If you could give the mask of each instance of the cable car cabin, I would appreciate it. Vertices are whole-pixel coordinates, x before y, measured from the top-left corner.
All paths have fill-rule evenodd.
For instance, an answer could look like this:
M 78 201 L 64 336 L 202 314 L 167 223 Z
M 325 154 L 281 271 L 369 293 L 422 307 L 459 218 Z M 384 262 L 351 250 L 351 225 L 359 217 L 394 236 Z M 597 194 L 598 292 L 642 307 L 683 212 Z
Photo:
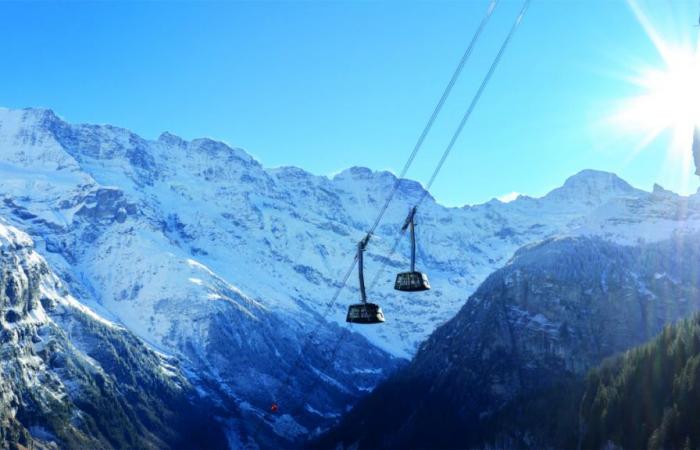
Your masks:
M 431 289 L 428 279 L 427 274 L 415 271 L 410 272 L 399 273 L 396 278 L 394 289 L 399 291 L 414 292 L 425 291 Z
M 399 273 L 396 278 L 394 289 L 399 291 L 412 292 L 417 292 L 429 290 L 431 288 L 426 274 L 416 271 L 415 267 L 416 263 L 416 251 L 415 224 L 414 220 L 416 212 L 416 207 L 413 207 L 410 211 L 401 231 L 410 230 L 411 248 L 411 264 L 409 272 Z
M 350 323 L 367 324 L 376 324 L 386 322 L 382 311 L 379 305 L 371 303 L 361 303 L 357 304 L 349 305 L 346 321 Z
M 358 245 L 357 255 L 360 298 L 361 303 L 349 305 L 346 321 L 350 323 L 367 324 L 377 324 L 385 322 L 384 315 L 379 305 L 367 302 L 363 271 L 363 253 L 370 237 L 369 233 Z

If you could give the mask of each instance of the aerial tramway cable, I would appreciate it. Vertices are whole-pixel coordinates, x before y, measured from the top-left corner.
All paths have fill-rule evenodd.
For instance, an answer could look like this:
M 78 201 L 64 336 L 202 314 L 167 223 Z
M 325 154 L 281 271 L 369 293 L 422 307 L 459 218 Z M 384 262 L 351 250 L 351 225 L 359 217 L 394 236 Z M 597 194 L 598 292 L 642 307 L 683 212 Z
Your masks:
M 423 194 L 416 205 L 417 208 L 427 196 L 428 189 L 435 180 L 441 169 L 447 157 L 454 146 L 466 123 L 474 110 L 500 61 L 505 50 L 508 46 L 513 36 L 529 7 L 531 0 L 524 0 L 522 7 L 508 34 L 504 40 L 496 56 L 492 62 L 487 73 L 481 83 L 451 140 L 445 150 L 429 181 Z M 334 361 L 345 337 L 349 333 L 349 329 L 345 328 L 343 333 L 337 340 L 330 357 L 320 369 L 321 372 L 325 372 Z M 314 387 L 306 393 L 302 400 L 294 410 L 295 414 L 301 410 L 315 390 L 316 384 Z M 394 249 L 398 246 L 395 242 Z M 385 262 L 382 267 L 387 263 Z
M 367 242 L 372 237 L 388 208 L 411 165 L 444 105 L 472 52 L 482 32 L 493 13 L 499 0 L 490 0 L 487 10 L 442 94 L 396 180 L 394 185 L 365 238 Z M 526 5 L 518 17 L 517 21 L 507 37 L 467 112 L 432 176 L 428 184 L 431 185 L 439 172 L 469 116 L 472 112 L 502 55 L 515 29 L 520 22 L 526 9 Z M 328 314 L 335 304 L 359 260 L 356 254 L 351 264 L 338 286 L 330 302 L 327 303 L 324 318 Z M 308 335 L 297 359 L 288 374 L 281 386 L 288 386 L 292 374 L 299 368 L 304 355 L 317 331 L 313 331 Z M 320 371 L 325 371 L 335 358 L 345 337 L 345 333 L 337 340 L 330 357 Z M 299 411 L 308 400 L 314 389 L 307 392 L 295 412 Z M 279 404 L 275 402 L 271 408 L 275 413 L 280 409 Z M 420 205 L 424 198 L 425 194 L 416 205 Z M 529 0 L 526 0 L 525 5 L 529 4 Z M 396 244 L 392 252 L 396 249 Z M 256 430 L 260 427 L 260 422 Z
M 424 187 L 423 193 L 413 208 L 417 209 L 428 195 L 432 186 L 465 126 L 479 102 L 486 87 L 489 83 L 505 51 L 529 7 L 531 0 L 525 0 L 521 9 L 508 34 L 504 40 L 497 54 L 472 99 L 443 153 L 428 182 Z M 370 289 L 378 282 L 386 267 L 386 263 L 395 253 L 398 248 L 403 232 L 403 230 L 397 237 L 387 258 L 386 258 L 370 284 Z
M 401 183 L 413 162 L 424 141 L 431 129 L 436 119 L 443 107 L 472 52 L 481 34 L 497 6 L 498 0 L 490 0 L 488 8 L 463 55 L 458 64 L 442 94 L 429 119 L 425 125 L 408 158 L 397 178 L 392 189 L 378 215 L 368 233 L 371 237 L 381 221 Z
M 411 165 L 444 105 L 469 58 L 485 27 L 493 13 L 497 5 L 499 0 L 490 0 L 486 11 L 478 27 L 472 37 L 467 48 L 463 54 L 439 100 L 432 112 L 409 156 L 395 182 L 383 206 L 365 237 L 369 243 L 369 238 L 372 237 L 381 220 Z M 355 254 L 350 266 L 346 272 L 327 307 L 323 315 L 325 318 L 335 304 L 353 271 L 358 261 L 357 254 Z
M 487 73 L 483 79 L 468 108 L 462 118 L 458 126 L 449 143 L 445 149 L 439 162 L 424 189 L 423 195 L 415 207 L 417 208 L 427 196 L 434 182 L 441 170 L 445 161 L 449 155 L 470 117 L 480 100 L 485 89 L 492 77 L 504 53 L 521 22 L 529 6 L 531 0 L 525 0 L 522 8 L 500 48 Z
M 490 0 L 488 7 L 468 46 L 454 71 L 430 117 L 425 125 L 401 171 L 397 176 L 393 186 L 386 199 L 375 220 L 364 239 L 368 243 L 376 230 L 389 207 L 404 178 L 435 122 L 460 75 L 482 33 L 498 4 L 498 0 Z M 344 282 L 340 286 L 333 299 L 331 306 L 334 304 L 344 287 L 348 277 L 346 277 Z M 395 253 L 398 246 L 398 238 L 391 249 L 391 256 Z M 356 254 L 350 267 L 351 272 L 357 263 L 358 259 Z M 377 276 L 372 281 L 371 286 L 375 285 L 377 281 Z

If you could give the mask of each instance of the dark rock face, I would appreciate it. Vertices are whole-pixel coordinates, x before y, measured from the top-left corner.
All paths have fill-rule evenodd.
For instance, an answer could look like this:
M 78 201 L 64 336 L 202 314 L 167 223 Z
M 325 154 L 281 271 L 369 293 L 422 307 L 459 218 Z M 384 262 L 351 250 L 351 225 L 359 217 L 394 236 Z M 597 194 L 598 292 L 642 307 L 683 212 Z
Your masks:
M 698 238 L 678 238 L 673 241 L 637 247 L 627 247 L 588 238 L 552 240 L 520 250 L 509 264 L 488 278 L 454 318 L 436 330 L 420 348 L 415 360 L 404 370 L 379 387 L 350 413 L 336 430 L 320 441 L 320 447 L 330 447 L 338 443 L 366 448 L 466 448 L 493 445 L 520 448 L 545 448 L 551 445 L 552 430 L 522 428 L 524 414 L 518 407 L 559 389 L 554 401 L 563 401 L 562 386 L 581 378 L 604 358 L 649 340 L 668 323 L 688 315 L 700 308 L 700 273 L 696 269 L 700 251 Z
M 126 220 L 127 216 L 136 214 L 137 210 L 136 206 L 127 202 L 122 191 L 115 189 L 100 189 L 84 198 L 80 199 L 84 204 L 75 214 L 91 223 L 98 224 L 107 224 L 115 222 L 122 223 Z

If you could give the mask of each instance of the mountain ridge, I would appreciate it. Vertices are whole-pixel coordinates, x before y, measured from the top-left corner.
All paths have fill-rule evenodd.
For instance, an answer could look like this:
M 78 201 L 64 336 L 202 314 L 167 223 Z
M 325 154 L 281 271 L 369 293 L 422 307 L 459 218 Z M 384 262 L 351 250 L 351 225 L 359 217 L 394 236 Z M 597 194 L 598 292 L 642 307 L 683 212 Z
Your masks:
M 331 301 L 362 237 L 367 231 L 397 179 L 390 172 L 351 168 L 333 177 L 314 175 L 297 168 L 267 169 L 252 157 L 213 140 L 184 140 L 167 133 L 154 142 L 117 127 L 67 124 L 50 112 L 0 110 L 0 214 L 35 238 L 37 248 L 81 301 L 120 323 L 163 352 L 180 355 L 194 373 L 204 374 L 205 384 L 223 386 L 222 401 L 247 405 L 245 420 L 268 431 L 268 445 L 278 445 L 289 437 L 280 429 L 308 432 L 329 426 L 353 402 L 415 353 L 418 343 L 455 314 L 474 290 L 495 270 L 505 265 L 519 247 L 556 236 L 595 236 L 618 243 L 654 242 L 700 230 L 700 197 L 665 196 L 629 188 L 615 176 L 589 170 L 571 178 L 566 188 L 537 199 L 524 196 L 508 204 L 495 201 L 467 207 L 443 207 L 428 195 L 417 216 L 418 268 L 429 274 L 433 289 L 418 296 L 401 295 L 393 290 L 394 273 L 408 268 L 408 239 L 402 239 L 395 254 L 390 251 L 409 208 L 424 192 L 419 182 L 403 181 L 365 256 L 370 300 L 381 304 L 388 321 L 382 327 L 344 329 L 347 305 L 360 297 L 353 276 L 337 301 Z M 309 380 L 319 380 L 317 391 L 303 407 L 301 418 L 288 415 L 305 398 Z M 279 402 L 283 412 L 276 416 L 266 413 L 270 403 Z M 336 363 L 327 363 L 336 348 Z M 293 366 L 292 381 L 285 383 Z M 236 359 L 226 353 L 235 349 Z M 317 373 L 326 366 L 330 373 Z
M 510 262 L 487 278 L 454 318 L 437 328 L 421 346 L 412 362 L 380 384 L 376 390 L 361 400 L 336 428 L 317 442 L 318 448 L 521 448 L 526 449 L 575 448 L 575 420 L 575 411 L 565 408 L 567 396 L 578 391 L 588 370 L 598 365 L 606 358 L 647 342 L 669 324 L 700 310 L 700 277 L 690 263 L 700 258 L 700 247 L 696 235 L 691 239 L 677 238 L 662 242 L 632 246 L 608 242 L 596 237 L 554 238 L 520 249 Z M 559 407 L 568 414 L 555 414 Z M 556 412 L 549 416 L 548 404 Z
M 127 133 L 130 139 L 146 142 L 163 142 L 184 147 L 216 149 L 241 157 L 241 159 L 258 167 L 264 167 L 262 162 L 242 148 L 230 145 L 226 142 L 206 137 L 199 137 L 188 140 L 168 131 L 164 131 L 155 139 L 144 138 L 126 128 L 107 124 L 98 125 L 87 123 L 80 123 L 72 125 L 49 108 L 37 108 L 30 107 L 19 110 L 32 115 L 37 115 L 41 125 L 51 132 L 66 126 L 82 127 Z M 610 186 L 619 187 L 628 192 L 644 190 L 632 186 L 613 172 L 594 169 L 583 169 L 565 179 L 561 187 L 555 188 L 539 197 L 521 193 L 522 200 L 531 199 L 540 200 L 559 190 L 576 189 L 581 186 L 595 186 L 601 191 L 609 191 Z M 348 176 L 357 179 L 384 179 L 388 177 L 392 183 L 399 179 L 391 170 L 375 170 L 362 166 L 352 166 L 330 175 L 316 174 L 300 167 L 283 165 L 266 167 L 269 171 L 283 171 L 291 169 L 295 172 L 330 181 L 337 178 L 342 179 Z M 418 190 L 421 194 L 425 193 L 421 183 L 409 178 L 403 178 L 400 183 L 407 184 L 414 190 Z M 439 205 L 448 209 L 466 208 L 484 205 L 490 201 L 454 206 Z M 18 110 L 0 107 L 0 111 L 10 112 Z M 608 186 L 604 185 L 607 180 Z

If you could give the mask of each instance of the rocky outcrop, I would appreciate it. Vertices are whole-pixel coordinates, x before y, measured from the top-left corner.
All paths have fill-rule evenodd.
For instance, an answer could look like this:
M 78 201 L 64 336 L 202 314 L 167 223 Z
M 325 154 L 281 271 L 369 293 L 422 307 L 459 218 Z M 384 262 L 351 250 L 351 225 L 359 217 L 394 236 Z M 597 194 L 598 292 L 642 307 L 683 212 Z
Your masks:
M 700 309 L 700 276 L 696 262 L 700 256 L 700 246 L 696 235 L 659 243 L 632 247 L 614 244 L 595 238 L 555 239 L 521 249 L 509 264 L 489 277 L 454 318 L 436 330 L 420 348 L 412 363 L 380 386 L 351 412 L 336 430 L 322 440 L 320 447 L 330 447 L 338 443 L 361 448 L 468 448 L 492 445 L 516 448 L 546 448 L 552 444 L 556 419 L 547 418 L 546 411 L 567 397 L 561 386 L 583 378 L 587 371 L 605 358 L 649 340 L 667 324 Z M 534 417 L 543 418 L 538 425 L 528 421 Z
M 34 252 L 31 240 L 23 233 L 0 222 L 0 445 L 4 448 L 61 448 L 72 449 L 95 448 L 211 448 L 228 445 L 222 426 L 208 419 L 213 406 L 199 396 L 182 374 L 177 361 L 154 352 L 128 331 L 102 318 L 76 301 L 67 291 L 42 258 Z

